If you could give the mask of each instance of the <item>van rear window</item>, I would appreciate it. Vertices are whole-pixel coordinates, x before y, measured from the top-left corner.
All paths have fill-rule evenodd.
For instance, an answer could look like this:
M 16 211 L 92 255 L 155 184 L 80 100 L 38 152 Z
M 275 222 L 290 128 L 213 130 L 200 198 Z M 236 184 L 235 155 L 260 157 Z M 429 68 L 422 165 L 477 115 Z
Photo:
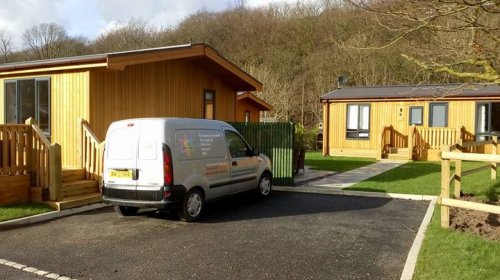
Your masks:
M 108 158 L 118 160 L 125 160 L 132 159 L 134 154 L 135 148 L 134 146 L 136 137 L 134 132 L 135 132 L 133 128 L 127 128 L 116 128 L 111 131 L 110 136 L 108 140 L 107 151 Z
M 175 144 L 177 147 L 175 154 L 177 159 L 182 160 L 200 159 L 219 158 L 225 158 L 227 153 L 227 148 L 225 144 L 223 132 L 216 130 L 177 130 L 175 133 Z
M 158 132 L 157 134 L 158 128 L 155 126 L 148 126 L 144 125 L 142 129 L 141 133 L 139 137 L 139 150 L 138 155 L 139 159 L 148 160 L 153 160 L 157 159 L 157 141 L 156 136 L 157 138 Z

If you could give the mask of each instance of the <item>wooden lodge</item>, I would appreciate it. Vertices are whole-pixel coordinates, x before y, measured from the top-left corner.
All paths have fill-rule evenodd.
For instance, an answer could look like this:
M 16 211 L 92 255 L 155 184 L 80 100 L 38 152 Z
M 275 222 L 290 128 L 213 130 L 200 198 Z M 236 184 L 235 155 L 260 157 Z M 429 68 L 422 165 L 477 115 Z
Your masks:
M 227 121 L 236 121 L 237 92 L 261 90 L 262 84 L 205 44 L 188 44 L 183 45 L 133 51 L 102 54 L 0 65 L 0 204 L 33 201 L 47 201 L 59 209 L 100 201 L 99 184 L 102 160 L 102 142 L 109 124 L 120 119 L 143 117 L 184 117 L 217 119 Z
M 272 111 L 272 106 L 267 103 L 250 92 L 244 92 L 242 93 L 238 93 L 236 104 L 236 122 L 260 122 L 260 112 Z
M 346 156 L 411 160 L 440 160 L 439 152 L 443 145 L 454 145 L 460 141 L 474 141 L 487 140 L 496 135 L 500 135 L 500 85 L 421 85 L 413 86 L 346 87 L 335 90 L 322 96 L 323 112 L 323 155 Z

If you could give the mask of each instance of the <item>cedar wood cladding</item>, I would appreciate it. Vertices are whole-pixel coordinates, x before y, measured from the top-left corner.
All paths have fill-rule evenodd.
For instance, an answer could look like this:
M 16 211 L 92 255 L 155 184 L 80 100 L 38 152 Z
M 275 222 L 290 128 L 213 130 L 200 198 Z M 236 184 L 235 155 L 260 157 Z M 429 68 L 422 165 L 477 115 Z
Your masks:
M 423 127 L 429 127 L 429 112 L 430 104 L 434 102 L 444 102 L 448 104 L 448 126 L 453 129 L 463 125 L 469 136 L 475 133 L 475 127 L 476 105 L 478 101 L 500 101 L 500 85 L 474 85 L 470 86 L 450 85 L 424 85 L 422 86 L 389 86 L 344 88 L 333 91 L 322 96 L 321 100 L 323 104 L 323 114 L 324 154 L 367 157 L 376 157 L 377 151 L 377 142 L 380 137 L 382 129 L 387 124 L 392 125 L 396 131 L 404 136 L 409 133 L 409 106 L 423 106 Z M 368 139 L 346 139 L 347 104 L 370 104 L 370 135 Z
M 140 117 L 182 117 L 203 118 L 203 90 L 212 90 L 216 92 L 215 119 L 234 121 L 236 117 L 236 92 L 245 91 L 262 90 L 262 84 L 254 78 L 223 57 L 210 47 L 204 44 L 191 44 L 143 50 L 28 62 L 0 65 L 0 123 L 4 123 L 5 113 L 4 80 L 40 77 L 50 77 L 51 101 L 51 141 L 61 144 L 63 166 L 79 166 L 78 119 L 82 118 L 88 120 L 91 128 L 100 140 L 104 140 L 107 128 L 111 122 L 122 119 Z

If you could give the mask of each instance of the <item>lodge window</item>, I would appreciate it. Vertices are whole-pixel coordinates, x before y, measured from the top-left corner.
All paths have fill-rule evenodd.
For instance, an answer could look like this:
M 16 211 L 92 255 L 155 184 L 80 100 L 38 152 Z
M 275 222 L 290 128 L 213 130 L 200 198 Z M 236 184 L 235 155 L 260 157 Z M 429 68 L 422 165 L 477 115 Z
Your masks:
M 215 117 L 215 91 L 211 90 L 205 90 L 204 93 L 204 118 L 207 119 L 214 119 Z
M 423 125 L 423 106 L 410 106 L 409 111 L 409 124 L 412 125 L 412 124 L 417 125 Z
M 50 78 L 37 78 L 35 79 L 29 79 L 9 80 L 5 81 L 4 94 L 5 92 L 5 123 L 16 124 L 22 124 L 30 117 L 34 118 L 37 124 L 44 133 L 45 135 L 50 136 Z
M 369 139 L 369 134 L 370 104 L 348 104 L 347 111 L 347 122 L 346 139 Z
M 489 139 L 491 135 L 500 136 L 500 102 L 487 102 L 485 103 L 477 103 L 476 108 L 476 140 L 480 141 Z
M 447 127 L 448 125 L 448 103 L 431 103 L 430 105 L 429 122 L 429 126 L 432 127 Z

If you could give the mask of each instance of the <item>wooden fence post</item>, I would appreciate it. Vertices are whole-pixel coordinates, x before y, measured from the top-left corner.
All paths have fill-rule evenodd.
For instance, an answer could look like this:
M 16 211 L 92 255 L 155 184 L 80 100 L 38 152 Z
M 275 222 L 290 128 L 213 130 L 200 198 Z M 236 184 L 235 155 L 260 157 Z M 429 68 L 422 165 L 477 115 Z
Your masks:
M 456 160 L 455 163 L 455 170 L 454 189 L 454 196 L 455 198 L 459 198 L 461 193 L 461 189 L 462 169 L 462 160 Z M 457 139 L 457 149 L 460 153 L 463 152 L 463 140 L 464 139 L 461 138 Z
M 62 190 L 62 174 L 61 147 L 59 144 L 55 143 L 55 144 L 50 145 L 49 152 L 49 181 L 50 201 L 60 201 L 63 199 Z
M 461 188 L 462 170 L 462 160 L 456 160 L 455 162 L 455 166 L 454 185 L 454 196 L 455 198 L 459 198 L 461 193 Z
M 441 192 L 440 199 L 449 198 L 450 173 L 450 159 L 442 159 L 441 164 Z M 449 207 L 441 204 L 441 228 L 449 228 Z M 442 152 L 450 152 L 450 146 L 442 146 Z
M 497 175 L 497 164 L 496 162 L 492 162 L 491 164 L 490 162 L 491 168 L 491 179 L 494 180 L 496 179 Z M 492 139 L 492 153 L 493 155 L 497 155 L 497 150 L 498 138 L 497 136 L 493 136 Z

